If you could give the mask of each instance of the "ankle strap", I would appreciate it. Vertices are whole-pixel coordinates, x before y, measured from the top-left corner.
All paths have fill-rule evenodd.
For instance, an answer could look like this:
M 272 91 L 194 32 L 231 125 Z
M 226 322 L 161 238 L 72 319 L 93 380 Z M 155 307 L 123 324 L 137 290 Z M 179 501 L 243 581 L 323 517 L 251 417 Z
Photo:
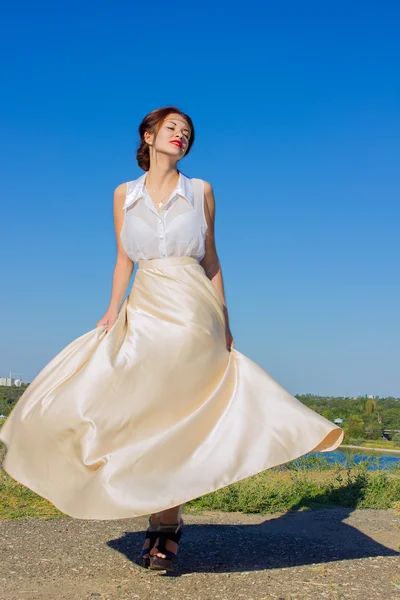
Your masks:
M 158 529 L 158 531 L 163 532 L 172 532 L 177 533 L 179 529 L 183 528 L 184 522 L 182 518 L 180 518 L 179 522 L 175 524 L 164 524 L 160 522 Z

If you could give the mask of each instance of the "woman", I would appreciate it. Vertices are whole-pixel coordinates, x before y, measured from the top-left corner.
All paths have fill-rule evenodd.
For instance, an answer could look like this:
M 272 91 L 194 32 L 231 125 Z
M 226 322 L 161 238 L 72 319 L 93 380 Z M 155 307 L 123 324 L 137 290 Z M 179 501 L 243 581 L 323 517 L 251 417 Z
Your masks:
M 0 439 L 9 446 L 3 467 L 12 477 L 53 503 L 58 509 L 75 518 L 107 520 L 151 514 L 142 553 L 144 567 L 172 570 L 183 526 L 182 507 L 187 501 L 312 451 L 332 451 L 343 441 L 343 430 L 301 403 L 255 363 L 235 349 L 229 322 L 221 270 L 214 239 L 215 200 L 210 183 L 186 176 L 177 169 L 177 162 L 189 153 L 195 136 L 192 119 L 176 107 L 168 106 L 149 113 L 139 126 L 140 144 L 136 160 L 145 173 L 133 181 L 117 186 L 114 196 L 114 215 L 117 249 L 110 305 L 94 329 L 75 339 L 44 367 L 21 397 L 0 431 Z M 118 311 L 130 280 L 135 263 L 139 263 L 133 287 Z

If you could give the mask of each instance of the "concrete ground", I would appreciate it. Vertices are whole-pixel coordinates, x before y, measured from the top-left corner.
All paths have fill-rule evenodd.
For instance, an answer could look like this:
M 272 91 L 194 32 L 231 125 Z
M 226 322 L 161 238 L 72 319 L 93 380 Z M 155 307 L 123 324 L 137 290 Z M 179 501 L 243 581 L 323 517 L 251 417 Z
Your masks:
M 393 510 L 357 510 L 337 508 L 268 515 L 246 515 L 235 513 L 220 513 L 184 514 L 185 526 L 174 574 L 167 574 L 142 569 L 135 562 L 143 542 L 147 517 L 110 521 L 86 521 L 67 518 L 45 521 L 37 519 L 0 522 L 0 600 L 157 600 L 161 599 L 174 600 L 301 600 L 305 599 L 400 600 L 400 516 Z

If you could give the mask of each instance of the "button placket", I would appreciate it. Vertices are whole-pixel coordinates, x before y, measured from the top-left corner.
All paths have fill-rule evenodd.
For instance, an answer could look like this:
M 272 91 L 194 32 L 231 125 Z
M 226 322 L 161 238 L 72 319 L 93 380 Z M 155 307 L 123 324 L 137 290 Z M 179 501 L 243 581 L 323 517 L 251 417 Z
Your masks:
M 161 256 L 166 256 L 166 250 L 165 229 L 165 214 L 163 215 L 159 214 L 161 215 L 158 215 L 158 222 L 159 236 L 160 240 L 164 240 L 159 242 L 159 251 Z M 161 212 L 162 214 L 163 210 L 163 208 Z

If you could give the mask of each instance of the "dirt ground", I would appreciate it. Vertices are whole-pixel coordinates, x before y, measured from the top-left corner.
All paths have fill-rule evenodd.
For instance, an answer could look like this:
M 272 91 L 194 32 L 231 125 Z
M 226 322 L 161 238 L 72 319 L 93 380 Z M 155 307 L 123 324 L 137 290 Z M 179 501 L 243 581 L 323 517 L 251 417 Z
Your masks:
M 251 515 L 205 512 L 200 515 L 184 513 L 185 526 L 174 574 L 167 574 L 145 570 L 135 564 L 144 536 L 143 532 L 147 525 L 147 517 L 110 521 L 86 521 L 67 518 L 46 521 L 35 519 L 0 522 L 0 596 L 1 600 L 187 600 L 301 600 L 305 599 L 400 600 L 400 516 L 393 510 L 322 509 L 270 515 Z

